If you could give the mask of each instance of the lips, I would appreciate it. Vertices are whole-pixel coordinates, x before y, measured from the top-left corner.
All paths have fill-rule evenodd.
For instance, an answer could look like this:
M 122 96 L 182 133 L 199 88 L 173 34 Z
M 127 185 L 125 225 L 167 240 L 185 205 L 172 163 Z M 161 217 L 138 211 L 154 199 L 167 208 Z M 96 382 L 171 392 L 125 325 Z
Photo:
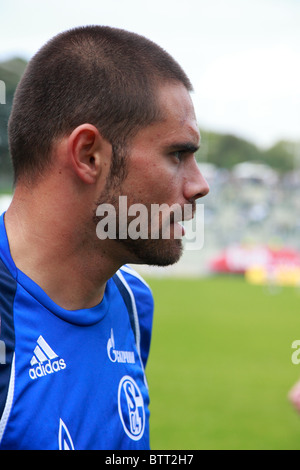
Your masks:
M 186 222 L 191 220 L 194 218 L 196 210 L 195 205 L 196 204 L 185 204 L 184 207 L 180 207 L 174 211 L 171 211 L 170 214 L 169 219 L 171 224 L 178 223 Z

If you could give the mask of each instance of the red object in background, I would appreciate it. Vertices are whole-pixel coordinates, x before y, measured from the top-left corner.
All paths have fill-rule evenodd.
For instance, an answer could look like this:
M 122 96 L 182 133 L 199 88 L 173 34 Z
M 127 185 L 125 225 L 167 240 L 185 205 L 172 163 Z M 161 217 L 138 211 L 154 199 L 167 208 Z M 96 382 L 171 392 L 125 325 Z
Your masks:
M 300 266 L 300 253 L 293 249 L 285 248 L 276 249 L 265 246 L 246 246 L 238 245 L 236 246 L 228 247 L 218 256 L 211 261 L 210 266 L 211 271 L 218 273 L 229 273 L 244 274 L 249 269 L 254 266 L 271 267 L 282 265 L 285 266 Z

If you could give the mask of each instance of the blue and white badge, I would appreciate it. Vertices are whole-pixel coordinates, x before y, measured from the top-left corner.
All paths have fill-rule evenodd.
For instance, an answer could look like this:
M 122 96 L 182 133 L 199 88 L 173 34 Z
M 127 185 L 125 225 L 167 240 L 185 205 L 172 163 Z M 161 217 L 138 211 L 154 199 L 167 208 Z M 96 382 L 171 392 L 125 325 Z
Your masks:
M 131 439 L 137 441 L 143 436 L 145 425 L 145 413 L 143 397 L 139 388 L 135 381 L 129 376 L 124 376 L 120 382 L 118 392 L 118 409 L 120 418 L 126 433 Z

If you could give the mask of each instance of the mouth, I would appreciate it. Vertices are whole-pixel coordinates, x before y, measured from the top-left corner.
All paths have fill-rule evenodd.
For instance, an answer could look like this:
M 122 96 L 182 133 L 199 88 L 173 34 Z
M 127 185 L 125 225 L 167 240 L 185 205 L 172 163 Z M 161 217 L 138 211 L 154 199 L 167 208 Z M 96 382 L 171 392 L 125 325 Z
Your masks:
M 195 217 L 196 209 L 195 204 L 187 204 L 182 207 L 178 204 L 175 209 L 170 211 L 165 211 L 164 214 L 160 213 L 159 221 L 157 225 L 160 234 L 159 238 L 180 239 L 186 234 L 186 227 L 183 225 L 187 222 L 191 221 Z M 174 204 L 172 207 L 176 206 Z
M 192 220 L 194 217 L 196 212 L 196 208 L 194 204 L 185 204 L 184 207 L 177 208 L 179 209 L 175 211 L 170 213 L 170 221 L 171 223 L 182 222 L 186 222 Z
M 195 216 L 195 212 L 197 211 L 193 210 L 190 216 L 183 217 L 185 218 L 181 221 L 183 222 L 187 222 L 193 220 Z
M 177 222 L 177 221 L 171 223 L 172 231 L 173 232 L 171 236 L 170 234 L 170 238 L 179 239 L 181 239 L 185 234 L 185 229 L 183 225 L 183 222 Z
M 174 226 L 175 230 L 174 231 L 174 235 L 175 233 L 181 236 L 180 237 L 180 238 L 184 236 L 185 236 L 186 232 L 186 227 L 185 229 L 184 223 L 193 220 L 193 219 L 195 215 L 195 210 L 196 209 L 192 208 L 188 211 L 188 214 L 184 213 L 184 218 L 181 220 L 175 220 L 175 218 L 172 222 Z

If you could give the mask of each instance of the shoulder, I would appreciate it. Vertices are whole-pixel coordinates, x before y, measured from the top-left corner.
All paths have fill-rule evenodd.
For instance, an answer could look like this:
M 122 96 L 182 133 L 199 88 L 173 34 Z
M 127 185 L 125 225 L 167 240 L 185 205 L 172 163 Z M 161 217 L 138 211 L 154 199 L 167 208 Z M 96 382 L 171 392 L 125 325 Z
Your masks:
M 153 299 L 151 288 L 148 284 L 138 272 L 134 270 L 131 266 L 125 265 L 117 272 L 117 274 L 127 286 L 129 288 L 130 288 L 135 296 L 139 296 L 141 295 L 150 298 L 148 299 Z
M 17 287 L 17 283 L 6 266 L 0 258 L 0 443 L 8 418 L 13 398 L 14 380 L 14 359 L 15 341 L 14 318 L 14 303 Z
M 119 269 L 114 277 L 115 282 L 117 283 L 128 309 L 130 317 L 132 315 L 132 322 L 137 344 L 144 366 L 146 365 L 147 360 L 150 347 L 153 320 L 154 302 L 152 292 L 150 287 L 144 279 L 130 266 L 126 265 Z
M 152 318 L 154 306 L 154 302 L 152 292 L 150 287 L 147 283 L 131 266 L 125 265 L 117 271 L 116 275 L 119 282 L 126 290 L 130 297 L 131 301 L 134 305 L 133 308 L 136 308 L 138 317 L 139 317 L 140 321 L 144 318 L 148 317 L 148 320 L 152 322 Z

